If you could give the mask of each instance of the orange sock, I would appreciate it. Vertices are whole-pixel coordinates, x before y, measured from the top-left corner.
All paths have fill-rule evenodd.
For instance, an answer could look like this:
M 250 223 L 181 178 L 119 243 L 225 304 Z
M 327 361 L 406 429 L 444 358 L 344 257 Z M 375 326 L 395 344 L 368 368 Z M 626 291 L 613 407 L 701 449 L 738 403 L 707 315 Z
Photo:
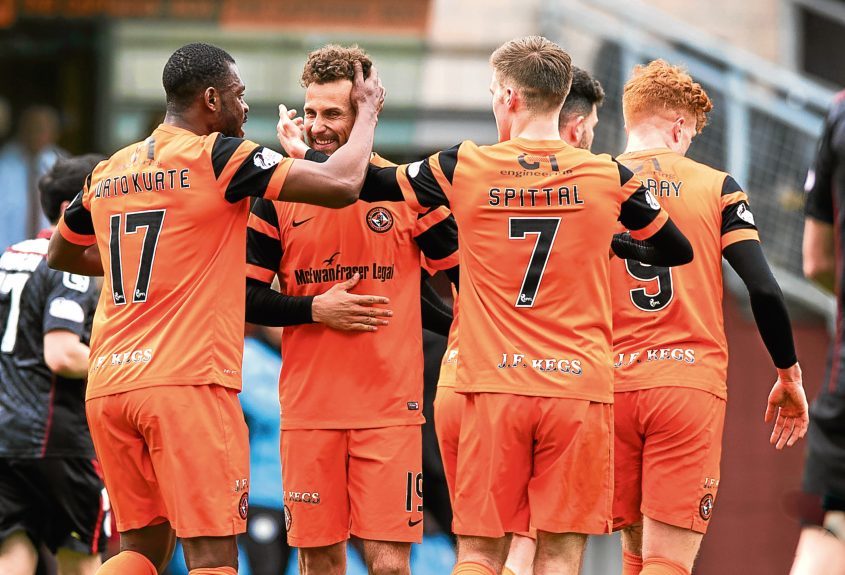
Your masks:
M 157 571 L 154 565 L 142 554 L 132 551 L 122 551 L 101 565 L 97 571 L 97 575 L 157 575 Z
M 633 554 L 623 550 L 623 568 L 622 575 L 640 575 L 643 565 L 643 560 L 642 556 Z
M 216 567 L 214 568 L 199 568 L 190 570 L 189 575 L 238 575 L 236 569 L 231 567 Z
M 670 560 L 662 558 L 650 558 L 643 561 L 643 568 L 639 575 L 692 575 L 685 567 Z
M 461 562 L 456 564 L 452 571 L 452 575 L 496 575 L 496 573 L 489 567 L 483 564 L 475 562 Z

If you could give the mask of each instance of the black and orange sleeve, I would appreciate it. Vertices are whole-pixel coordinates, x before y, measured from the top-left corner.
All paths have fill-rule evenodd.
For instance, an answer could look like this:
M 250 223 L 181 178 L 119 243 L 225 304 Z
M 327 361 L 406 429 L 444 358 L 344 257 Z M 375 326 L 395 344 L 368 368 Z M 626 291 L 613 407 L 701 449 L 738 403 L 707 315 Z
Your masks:
M 652 236 L 662 228 L 668 219 L 668 215 L 653 196 L 634 175 L 632 171 L 614 159 L 615 164 L 618 170 L 619 180 L 624 199 L 621 205 L 619 220 L 630 232 L 630 236 L 635 240 L 644 240 Z
M 400 201 L 404 199 L 412 209 L 420 213 L 425 213 L 438 206 L 449 206 L 449 198 L 456 169 L 460 144 L 448 150 L 436 153 L 424 160 L 395 167 L 378 168 L 371 165 L 361 191 L 360 199 L 368 202 L 385 201 Z
M 753 215 L 748 204 L 748 197 L 736 181 L 728 174 L 722 183 L 721 194 L 721 244 L 722 250 L 739 241 L 750 240 L 759 241 L 759 236 Z
M 414 231 L 414 238 L 425 259 L 425 267 L 433 271 L 447 270 L 458 265 L 458 248 L 457 225 L 454 217 L 444 205 L 418 215 Z
M 86 178 L 83 188 L 66 208 L 58 223 L 57 230 L 65 240 L 76 245 L 87 246 L 95 244 L 96 240 L 92 216 L 89 208 L 87 196 L 91 178 L 90 173 Z
M 211 161 L 215 176 L 228 202 L 234 203 L 249 197 L 256 197 L 274 200 L 278 198 L 293 161 L 270 149 L 240 138 L 235 138 L 218 135 L 211 146 Z
M 249 215 L 247 231 L 247 277 L 254 279 L 267 284 L 271 284 L 278 271 L 283 254 L 278 215 L 272 202 L 260 198 L 255 200 Z

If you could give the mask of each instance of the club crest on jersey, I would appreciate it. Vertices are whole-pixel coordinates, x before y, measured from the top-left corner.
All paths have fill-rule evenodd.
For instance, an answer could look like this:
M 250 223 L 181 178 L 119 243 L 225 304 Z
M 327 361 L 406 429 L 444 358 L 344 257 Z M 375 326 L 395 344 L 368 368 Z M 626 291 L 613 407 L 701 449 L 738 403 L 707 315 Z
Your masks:
M 270 149 L 264 148 L 253 156 L 254 165 L 261 169 L 267 170 L 278 164 L 282 160 L 282 155 Z
M 284 519 L 287 532 L 290 532 L 292 521 L 292 515 L 290 510 L 288 506 L 284 504 L 283 512 L 284 510 Z
M 712 494 L 708 493 L 701 499 L 699 511 L 700 511 L 700 515 L 703 520 L 708 521 L 711 517 L 714 505 L 714 498 Z
M 370 209 L 366 216 L 366 220 L 369 227 L 372 231 L 379 233 L 384 233 L 390 230 L 394 224 L 394 217 L 390 211 L 382 207 L 377 207 Z
M 249 505 L 248 502 L 248 493 L 243 493 L 240 499 L 238 506 L 238 512 L 241 519 L 246 520 L 247 518 Z
M 654 210 L 660 210 L 661 208 L 660 204 L 657 201 L 649 190 L 645 190 L 645 196 L 647 204 Z
M 755 225 L 755 221 L 754 217 L 752 213 L 744 203 L 738 206 L 737 211 L 737 216 L 742 220 L 751 225 Z

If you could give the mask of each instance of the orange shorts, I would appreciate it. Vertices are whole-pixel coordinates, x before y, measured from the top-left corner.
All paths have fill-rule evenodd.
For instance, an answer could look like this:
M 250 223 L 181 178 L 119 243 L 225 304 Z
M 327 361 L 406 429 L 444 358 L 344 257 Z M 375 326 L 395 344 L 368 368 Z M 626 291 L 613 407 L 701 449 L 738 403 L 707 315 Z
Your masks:
M 523 396 L 499 393 L 467 393 L 460 435 L 454 508 L 454 532 L 460 535 L 499 537 L 512 532 L 527 532 L 530 524 L 538 530 L 556 533 L 604 534 L 610 532 L 613 479 L 612 405 L 572 399 Z
M 450 499 L 454 506 L 455 476 L 457 467 L 458 445 L 460 434 L 462 415 L 465 403 L 465 398 L 463 394 L 457 393 L 453 387 L 447 387 L 439 386 L 437 391 L 434 403 L 434 423 L 443 466 L 449 492 Z
M 614 530 L 641 522 L 643 515 L 661 522 L 705 534 L 719 486 L 721 446 L 726 404 L 725 400 L 702 390 L 677 387 L 661 387 L 649 389 L 615 393 L 615 461 Z
M 249 466 L 248 431 L 235 390 L 216 385 L 179 385 L 138 389 L 92 399 L 86 402 L 86 412 L 93 441 L 119 531 L 123 532 L 169 521 L 179 538 L 234 535 L 245 532 L 248 506 Z
M 281 436 L 282 481 L 284 492 L 284 511 L 289 545 L 296 547 L 321 547 L 347 540 L 351 534 L 366 540 L 420 543 L 422 539 L 422 431 L 419 425 L 366 429 L 340 430 L 283 430 Z

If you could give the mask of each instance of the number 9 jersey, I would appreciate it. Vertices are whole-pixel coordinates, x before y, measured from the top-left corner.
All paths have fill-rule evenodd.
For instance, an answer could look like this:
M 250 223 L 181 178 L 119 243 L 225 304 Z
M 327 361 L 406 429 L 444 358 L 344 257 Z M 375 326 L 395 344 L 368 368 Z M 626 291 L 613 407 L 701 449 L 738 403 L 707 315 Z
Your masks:
M 614 344 L 615 392 L 669 386 L 677 386 L 704 390 L 725 400 L 728 353 L 723 321 L 722 250 L 733 243 L 746 240 L 760 241 L 746 195 L 732 177 L 666 149 L 625 153 L 617 159 L 635 172 L 644 185 L 658 200 L 692 244 L 695 258 L 689 265 L 673 268 L 648 266 L 632 260 L 612 259 L 613 340 Z
M 204 137 L 170 125 L 161 125 L 145 140 L 121 150 L 95 168 L 82 191 L 68 207 L 57 229 L 66 241 L 79 245 L 97 245 L 103 265 L 105 280 L 92 331 L 87 399 L 153 386 L 214 384 L 241 390 L 246 264 L 245 253 L 249 195 L 277 199 L 292 161 L 271 150 L 242 139 L 213 134 Z

